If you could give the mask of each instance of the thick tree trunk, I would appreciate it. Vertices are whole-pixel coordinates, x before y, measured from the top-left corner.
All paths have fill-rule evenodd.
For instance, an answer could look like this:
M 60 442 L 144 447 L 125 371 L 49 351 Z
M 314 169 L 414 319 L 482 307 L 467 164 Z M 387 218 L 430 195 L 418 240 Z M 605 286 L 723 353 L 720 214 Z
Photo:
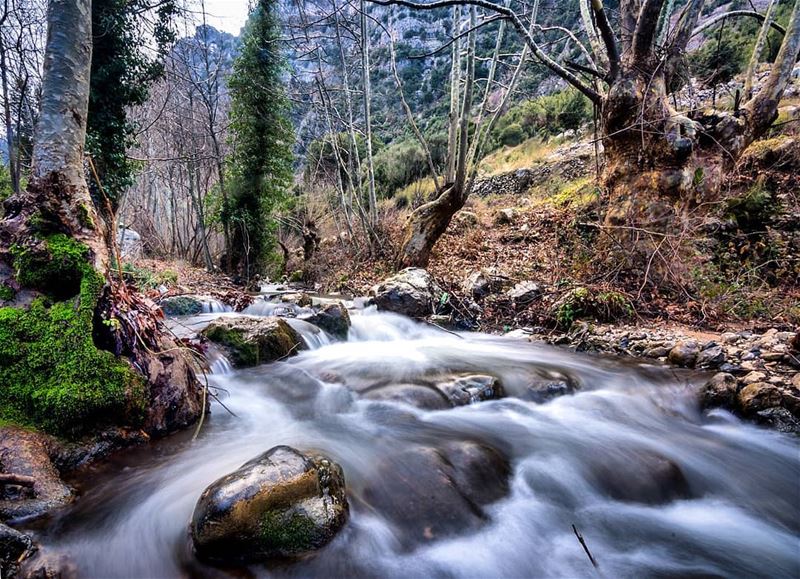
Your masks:
M 0 364 L 0 418 L 8 418 L 4 411 L 11 407 L 13 421 L 20 417 L 34 425 L 68 434 L 111 425 L 134 425 L 152 433 L 165 433 L 193 422 L 200 414 L 203 394 L 196 379 L 195 366 L 160 328 L 151 305 L 121 284 L 106 284 L 109 256 L 103 223 L 94 207 L 84 175 L 83 152 L 86 130 L 92 45 L 91 0 L 50 0 L 40 117 L 36 129 L 31 180 L 27 190 L 9 198 L 5 203 L 6 215 L 0 223 L 0 282 L 5 287 L 4 302 L 11 303 L 0 320 L 4 364 Z
M 454 184 L 444 185 L 443 190 L 435 200 L 425 204 L 416 209 L 409 218 L 404 238 L 398 258 L 398 268 L 412 267 L 426 267 L 429 261 L 431 252 L 435 244 L 446 230 L 454 214 L 464 206 L 464 197 Z
M 48 11 L 48 35 L 44 66 L 41 106 L 32 161 L 32 176 L 27 190 L 11 197 L 5 203 L 5 219 L 0 227 L 0 237 L 4 251 L 14 243 L 35 244 L 38 233 L 65 233 L 88 246 L 93 254 L 90 258 L 96 268 L 104 272 L 109 262 L 103 222 L 99 219 L 90 196 L 83 169 L 83 150 L 86 132 L 92 43 L 91 28 L 91 0 L 51 0 Z

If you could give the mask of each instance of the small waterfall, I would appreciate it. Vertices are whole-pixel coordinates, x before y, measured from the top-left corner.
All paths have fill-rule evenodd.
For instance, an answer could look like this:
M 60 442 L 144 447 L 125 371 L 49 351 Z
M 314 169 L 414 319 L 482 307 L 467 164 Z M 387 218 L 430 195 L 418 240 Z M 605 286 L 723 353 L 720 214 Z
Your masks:
M 227 305 L 220 301 L 212 298 L 204 298 L 202 302 L 202 313 L 221 313 L 232 312 L 233 310 L 232 306 Z
M 256 300 L 241 312 L 246 315 L 259 316 L 269 316 L 292 317 L 307 313 L 314 313 L 310 308 L 304 308 L 290 302 L 273 302 L 263 298 Z
M 318 327 L 306 321 L 293 318 L 286 318 L 286 322 L 296 331 L 298 332 L 303 339 L 308 349 L 315 350 L 324 346 L 332 343 L 331 337 L 325 332 Z

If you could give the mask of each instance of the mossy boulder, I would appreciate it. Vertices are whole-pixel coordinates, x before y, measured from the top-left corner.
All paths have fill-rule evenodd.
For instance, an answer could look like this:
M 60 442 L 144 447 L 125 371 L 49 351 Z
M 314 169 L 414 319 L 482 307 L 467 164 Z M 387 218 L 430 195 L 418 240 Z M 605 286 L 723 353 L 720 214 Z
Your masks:
M 96 309 L 105 285 L 105 279 L 87 261 L 89 248 L 59 233 L 24 248 L 13 246 L 15 276 L 19 283 L 40 293 L 27 307 L 0 307 L 0 421 L 32 426 L 56 434 L 77 434 L 104 424 L 122 423 L 135 425 L 142 420 L 147 403 L 147 393 L 143 381 L 127 361 L 97 347 L 94 340 L 96 318 Z
M 340 303 L 326 304 L 320 311 L 304 319 L 315 325 L 331 335 L 339 339 L 346 340 L 348 336 L 351 323 L 349 314 L 345 306 Z
M 159 305 L 166 316 L 196 315 L 203 313 L 203 302 L 195 296 L 172 296 L 161 300 Z
M 194 510 L 191 525 L 191 536 L 196 553 L 201 560 L 219 563 L 255 562 L 273 558 L 294 557 L 317 550 L 330 541 L 346 522 L 349 512 L 341 466 L 323 455 L 302 453 L 288 446 L 277 446 L 248 462 L 232 473 L 221 478 L 204 490 Z
M 305 348 L 305 343 L 299 334 L 283 319 L 276 317 L 257 318 L 243 317 L 221 317 L 210 324 L 201 332 L 205 337 L 221 346 L 234 367 L 247 367 L 278 360 L 295 354 L 300 350 Z

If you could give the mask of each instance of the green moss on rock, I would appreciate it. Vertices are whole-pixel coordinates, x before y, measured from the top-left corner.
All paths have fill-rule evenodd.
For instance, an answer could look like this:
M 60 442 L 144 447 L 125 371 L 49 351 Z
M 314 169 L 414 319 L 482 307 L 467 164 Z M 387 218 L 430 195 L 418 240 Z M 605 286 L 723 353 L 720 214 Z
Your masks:
M 316 547 L 322 542 L 319 531 L 313 520 L 305 514 L 296 510 L 287 513 L 281 510 L 272 510 L 263 515 L 260 527 L 260 537 L 263 542 L 263 548 L 272 550 L 276 552 L 289 554 L 307 551 Z
M 247 367 L 270 362 L 295 354 L 306 346 L 297 332 L 282 319 L 276 317 L 260 318 L 242 318 L 221 318 L 214 321 L 201 332 L 205 337 L 223 347 L 232 364 L 237 367 Z
M 20 283 L 51 295 L 63 292 L 65 280 L 78 279 L 78 293 L 60 301 L 44 296 L 35 299 L 28 308 L 0 307 L 0 420 L 32 426 L 57 434 L 78 434 L 100 424 L 123 420 L 134 422 L 142 417 L 146 403 L 146 389 L 141 379 L 125 361 L 97 348 L 93 340 L 93 318 L 105 281 L 86 261 L 88 248 L 61 234 L 46 239 L 48 261 L 43 253 L 20 250 L 15 251 L 15 265 Z M 51 284 L 60 285 L 62 291 L 53 293 Z
M 79 242 L 63 234 L 55 234 L 45 238 L 39 243 L 26 247 L 15 245 L 11 247 L 16 278 L 21 285 L 57 298 L 69 297 L 77 293 L 87 265 L 88 248 Z

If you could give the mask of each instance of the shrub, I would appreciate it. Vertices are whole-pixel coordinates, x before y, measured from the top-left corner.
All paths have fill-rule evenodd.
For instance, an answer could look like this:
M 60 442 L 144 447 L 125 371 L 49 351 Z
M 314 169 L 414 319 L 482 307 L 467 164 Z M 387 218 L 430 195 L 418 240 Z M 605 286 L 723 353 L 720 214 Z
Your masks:
M 527 137 L 520 124 L 514 123 L 504 128 L 499 137 L 501 143 L 506 146 L 515 146 L 520 144 Z

